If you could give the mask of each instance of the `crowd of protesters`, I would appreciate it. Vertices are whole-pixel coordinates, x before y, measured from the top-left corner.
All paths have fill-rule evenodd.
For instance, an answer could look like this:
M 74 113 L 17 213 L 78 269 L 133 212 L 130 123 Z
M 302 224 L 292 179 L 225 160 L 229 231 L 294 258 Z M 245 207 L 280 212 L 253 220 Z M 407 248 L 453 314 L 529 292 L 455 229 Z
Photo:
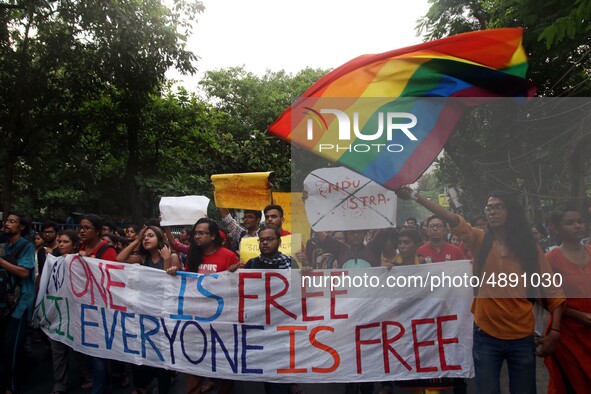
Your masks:
M 548 391 L 552 393 L 586 392 L 591 386 L 591 246 L 585 244 L 587 234 L 582 215 L 571 207 L 551 213 L 544 225 L 531 224 L 515 196 L 501 192 L 491 193 L 484 206 L 484 216 L 469 221 L 422 196 L 407 186 L 397 190 L 398 198 L 416 201 L 434 214 L 421 223 L 416 218 L 408 218 L 400 227 L 369 231 L 349 230 L 330 232 L 312 232 L 310 239 L 297 257 L 306 270 L 316 269 L 389 267 L 468 259 L 472 262 L 473 272 L 560 273 L 563 278 L 562 290 L 555 289 L 544 294 L 531 293 L 526 289 L 504 289 L 505 295 L 483 286 L 471 304 L 474 316 L 473 345 L 476 389 L 478 393 L 501 393 L 499 378 L 502 364 L 507 363 L 510 393 L 532 393 L 536 391 L 535 356 L 543 357 L 550 375 Z M 0 254 L 0 274 L 18 282 L 20 295 L 12 306 L 9 299 L 4 305 L 0 287 L 0 394 L 18 393 L 23 372 L 22 361 L 28 333 L 36 340 L 47 340 L 51 346 L 54 383 L 52 393 L 67 393 L 69 361 L 74 356 L 85 388 L 96 394 L 109 393 L 115 379 L 123 386 L 133 384 L 134 394 L 145 394 L 153 379 L 157 380 L 159 393 L 167 393 L 176 374 L 171 371 L 145 366 L 137 366 L 76 353 L 62 343 L 47 339 L 38 331 L 30 329 L 35 293 L 47 256 L 72 254 L 157 268 L 173 276 L 180 270 L 204 274 L 241 269 L 286 269 L 299 267 L 295 259 L 280 252 L 281 237 L 290 233 L 282 228 L 284 212 L 280 205 L 269 205 L 263 211 L 245 210 L 242 226 L 225 209 L 221 209 L 221 222 L 204 217 L 175 237 L 169 227 L 159 227 L 158 220 L 120 227 L 93 214 L 84 215 L 77 230 L 60 230 L 57 224 L 48 221 L 29 241 L 31 220 L 21 212 L 12 212 L 5 216 Z M 461 379 L 432 379 L 381 384 L 380 394 L 392 392 L 394 386 L 413 390 L 453 388 L 454 393 L 466 393 L 466 383 Z M 233 381 L 185 375 L 185 393 L 205 393 L 215 387 L 218 393 L 233 393 Z M 261 254 L 242 265 L 239 259 L 240 240 L 249 237 L 258 237 Z M 297 384 L 264 383 L 266 394 L 301 392 Z M 541 330 L 535 330 L 535 305 L 548 309 L 549 317 Z M 346 384 L 346 393 L 373 393 L 373 383 Z

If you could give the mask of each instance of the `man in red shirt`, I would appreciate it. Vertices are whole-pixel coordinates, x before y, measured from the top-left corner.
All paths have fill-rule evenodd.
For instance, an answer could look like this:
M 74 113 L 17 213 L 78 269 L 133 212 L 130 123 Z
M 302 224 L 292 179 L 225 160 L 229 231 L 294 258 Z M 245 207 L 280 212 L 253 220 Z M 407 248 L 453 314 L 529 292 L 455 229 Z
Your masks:
M 207 274 L 225 271 L 231 266 L 239 262 L 238 256 L 230 250 L 222 246 L 222 240 L 217 222 L 208 218 L 201 218 L 196 223 L 193 229 L 193 236 L 190 243 L 185 271 L 194 272 L 201 274 Z M 214 387 L 210 382 L 204 385 L 204 378 L 199 376 L 186 374 L 185 379 L 185 394 L 195 394 L 207 391 Z M 217 387 L 217 393 L 224 394 L 231 394 L 233 389 L 233 381 L 224 379 L 216 379 Z M 165 271 L 171 275 L 176 275 L 177 267 L 171 267 Z
M 270 227 L 275 227 L 279 229 L 281 236 L 290 235 L 290 232 L 283 229 L 282 230 L 282 226 L 284 221 L 284 213 L 283 209 L 280 205 L 272 204 L 274 205 L 269 205 L 265 207 L 263 211 L 265 218 L 265 226 Z
M 448 233 L 448 227 L 447 223 L 436 215 L 432 215 L 427 220 L 426 224 L 429 241 L 418 249 L 417 253 L 429 263 L 432 263 L 466 259 L 465 255 L 461 248 L 453 244 L 445 241 Z M 467 392 L 467 386 L 463 379 L 460 378 L 452 380 L 454 394 L 462 394 Z
M 449 261 L 457 260 L 461 260 L 466 258 L 462 250 L 458 247 L 445 241 L 448 229 L 447 223 L 434 214 L 427 219 L 427 233 L 429 237 L 429 242 L 419 248 L 417 253 L 429 263 Z

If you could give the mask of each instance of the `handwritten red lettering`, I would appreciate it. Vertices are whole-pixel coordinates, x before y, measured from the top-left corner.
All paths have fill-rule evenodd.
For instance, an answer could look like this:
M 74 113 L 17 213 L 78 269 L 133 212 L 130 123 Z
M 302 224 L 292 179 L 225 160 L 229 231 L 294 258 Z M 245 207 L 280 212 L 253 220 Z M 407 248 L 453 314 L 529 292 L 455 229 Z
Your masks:
M 421 319 L 412 320 L 411 322 L 414 344 L 414 351 L 416 362 L 416 366 L 417 372 L 433 372 L 437 371 L 437 367 L 434 366 L 430 367 L 421 367 L 420 360 L 419 347 L 425 347 L 434 345 L 435 341 L 434 340 L 426 341 L 419 342 L 418 339 L 416 327 L 420 325 L 432 324 L 435 323 L 435 319 L 431 318 Z
M 118 310 L 123 312 L 127 312 L 127 308 L 128 307 L 114 304 L 112 295 L 111 290 L 112 287 L 125 288 L 125 283 L 111 280 L 110 269 L 119 270 L 125 270 L 125 266 L 121 264 L 106 264 L 105 268 L 107 276 L 107 280 L 106 289 L 109 295 L 109 305 L 111 309 Z
M 400 323 L 392 321 L 383 321 L 382 324 L 382 340 L 383 354 L 385 373 L 390 373 L 390 368 L 389 353 L 392 353 L 398 360 L 409 372 L 412 368 L 400 355 L 391 345 L 399 339 L 404 335 L 405 331 L 404 327 Z M 388 330 L 389 326 L 394 326 L 398 328 L 398 333 L 392 338 L 388 338 Z
M 448 344 L 452 344 L 459 343 L 458 337 L 448 338 L 443 338 L 443 323 L 447 321 L 453 321 L 457 320 L 457 315 L 449 315 L 447 316 L 442 316 L 437 318 L 437 332 L 439 351 L 439 355 L 441 367 L 441 371 L 456 370 L 460 370 L 463 368 L 459 365 L 448 365 L 446 361 L 444 346 Z
M 371 339 L 361 340 L 361 331 L 365 329 L 372 328 L 380 327 L 380 323 L 376 322 L 377 323 L 372 323 L 363 325 L 355 326 L 355 337 L 356 353 L 357 371 L 358 375 L 362 373 L 361 348 L 361 344 L 362 345 L 380 344 L 380 339 Z
M 282 275 L 278 273 L 273 272 L 265 273 L 265 304 L 266 320 L 266 324 L 271 324 L 271 306 L 273 306 L 288 316 L 295 320 L 298 319 L 296 315 L 288 310 L 283 306 L 279 304 L 276 300 L 286 294 L 289 288 L 289 283 L 286 278 Z M 284 286 L 279 292 L 275 294 L 271 294 L 271 280 L 273 277 L 278 278 L 282 282 Z
M 312 297 L 319 297 L 323 296 L 323 292 L 321 291 L 312 292 L 308 292 L 306 287 L 302 287 L 302 296 L 301 301 L 302 313 L 302 317 L 303 321 L 313 321 L 324 320 L 324 316 L 308 316 L 307 298 Z M 312 272 L 307 275 L 312 276 L 323 276 L 322 272 Z
M 333 348 L 327 345 L 320 342 L 315 338 L 317 334 L 322 331 L 328 331 L 334 334 L 334 328 L 329 326 L 319 326 L 312 329 L 309 338 L 311 345 L 330 354 L 333 359 L 333 364 L 329 367 L 322 368 L 318 367 L 312 367 L 312 371 L 316 373 L 328 373 L 333 372 L 339 367 L 340 363 L 340 356 L 338 352 Z
M 304 326 L 277 326 L 277 331 L 289 331 L 289 339 L 290 337 L 289 346 L 290 351 L 289 354 L 289 368 L 285 369 L 277 369 L 277 373 L 281 374 L 294 373 L 306 373 L 308 368 L 296 368 L 295 355 L 295 331 L 306 331 L 308 327 Z
M 258 295 L 254 294 L 245 294 L 244 290 L 245 284 L 246 279 L 262 279 L 262 272 L 239 272 L 239 282 L 238 286 L 239 294 L 239 302 L 238 319 L 240 323 L 244 323 L 245 319 L 244 314 L 244 307 L 245 299 L 258 299 Z

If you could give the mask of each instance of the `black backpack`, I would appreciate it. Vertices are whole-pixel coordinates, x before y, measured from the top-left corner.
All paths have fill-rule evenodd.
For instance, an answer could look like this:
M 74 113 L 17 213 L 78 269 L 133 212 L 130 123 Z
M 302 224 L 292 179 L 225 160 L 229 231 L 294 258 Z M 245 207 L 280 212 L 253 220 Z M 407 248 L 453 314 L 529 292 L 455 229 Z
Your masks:
M 20 298 L 20 278 L 18 278 L 9 272 L 4 268 L 0 267 L 0 319 L 10 314 L 15 308 Z M 3 259 L 12 264 L 17 265 L 19 256 L 22 250 L 27 244 L 27 242 L 22 242 L 19 246 L 9 254 L 2 257 Z M 4 248 L 6 248 L 6 244 L 4 244 Z

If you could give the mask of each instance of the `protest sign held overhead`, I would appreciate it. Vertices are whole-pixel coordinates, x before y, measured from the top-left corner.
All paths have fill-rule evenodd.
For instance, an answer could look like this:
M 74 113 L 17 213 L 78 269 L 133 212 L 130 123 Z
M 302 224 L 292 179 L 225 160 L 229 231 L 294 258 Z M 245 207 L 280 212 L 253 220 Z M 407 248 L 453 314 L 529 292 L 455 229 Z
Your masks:
M 281 206 L 284 211 L 284 221 L 281 228 L 292 233 L 300 233 L 302 238 L 301 240 L 304 246 L 310 237 L 310 230 L 311 228 L 307 218 L 301 192 L 273 192 L 273 203 Z
M 326 168 L 316 170 L 307 176 L 304 182 L 304 189 L 307 193 L 305 204 L 308 220 L 315 231 L 331 231 L 377 229 L 395 227 L 396 219 L 397 198 L 394 192 L 386 189 L 369 179 L 344 167 Z
M 227 174 L 222 174 L 212 175 L 211 178 L 214 188 L 214 197 L 215 203 L 218 208 L 230 208 L 260 210 L 271 203 L 272 197 L 269 179 L 271 172 L 257 172 L 255 173 Z
M 210 199 L 204 196 L 183 196 L 181 197 L 162 197 L 159 206 L 161 218 L 160 224 L 163 226 L 180 225 L 192 225 L 200 219 L 207 216 L 207 210 Z

